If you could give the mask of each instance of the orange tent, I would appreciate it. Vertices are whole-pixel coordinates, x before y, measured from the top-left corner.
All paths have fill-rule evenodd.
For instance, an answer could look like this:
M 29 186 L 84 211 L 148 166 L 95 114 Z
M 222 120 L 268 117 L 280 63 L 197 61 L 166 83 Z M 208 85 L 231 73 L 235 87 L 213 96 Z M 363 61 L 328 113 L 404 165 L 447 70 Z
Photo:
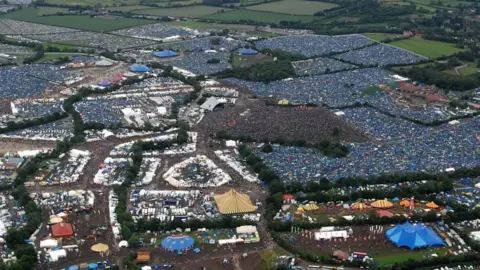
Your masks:
M 426 207 L 430 209 L 436 209 L 440 207 L 432 201 L 432 202 L 426 204 Z
M 359 203 L 361 202 L 352 204 L 351 209 L 364 210 L 367 208 L 365 204 L 363 203 Z
M 374 202 L 370 205 L 373 207 L 378 208 L 389 208 L 393 207 L 393 203 L 390 202 L 386 200 L 378 200 Z
M 400 205 L 407 208 L 410 207 L 411 202 L 408 200 L 402 200 L 400 203 Z

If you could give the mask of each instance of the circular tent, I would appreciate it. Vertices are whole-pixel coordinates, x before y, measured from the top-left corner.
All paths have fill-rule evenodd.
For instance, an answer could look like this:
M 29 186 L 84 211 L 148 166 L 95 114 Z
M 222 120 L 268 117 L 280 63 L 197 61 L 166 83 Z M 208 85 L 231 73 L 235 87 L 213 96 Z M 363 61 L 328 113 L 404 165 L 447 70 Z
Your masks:
M 109 249 L 108 245 L 101 243 L 100 243 L 93 245 L 91 248 L 91 249 L 93 252 L 102 253 L 107 252 Z
M 70 270 L 79 270 L 79 266 L 75 265 L 71 266 L 67 269 Z
M 398 247 L 406 247 L 412 250 L 418 248 L 437 247 L 441 247 L 446 245 L 441 238 L 435 233 L 431 227 L 424 226 L 421 222 L 413 226 L 410 222 L 406 222 L 405 224 L 400 224 L 389 230 L 385 234 L 388 240 Z
M 426 207 L 430 209 L 436 209 L 440 207 L 435 203 L 433 201 L 431 202 L 426 204 Z
M 251 49 L 242 49 L 241 51 L 240 49 L 240 54 L 244 56 L 249 55 L 257 55 L 258 53 L 258 51 Z
M 130 71 L 133 72 L 138 73 L 142 73 L 149 72 L 150 70 L 150 68 L 144 65 L 136 64 L 129 66 Z
M 189 236 L 179 235 L 174 235 L 166 238 L 162 240 L 161 244 L 164 249 L 171 251 L 182 251 L 187 250 L 192 248 L 194 244 L 194 240 L 193 238 Z
M 98 264 L 96 263 L 91 263 L 88 265 L 88 269 L 94 270 L 98 269 Z
M 365 204 L 363 203 L 354 203 L 353 205 L 352 203 L 351 209 L 361 210 L 365 210 L 367 208 Z
M 390 202 L 386 200 L 378 200 L 374 202 L 371 205 L 372 207 L 377 208 L 389 208 L 393 207 L 393 203 Z
M 49 221 L 50 224 L 56 224 L 64 222 L 62 221 L 64 220 L 60 217 L 52 217 Z

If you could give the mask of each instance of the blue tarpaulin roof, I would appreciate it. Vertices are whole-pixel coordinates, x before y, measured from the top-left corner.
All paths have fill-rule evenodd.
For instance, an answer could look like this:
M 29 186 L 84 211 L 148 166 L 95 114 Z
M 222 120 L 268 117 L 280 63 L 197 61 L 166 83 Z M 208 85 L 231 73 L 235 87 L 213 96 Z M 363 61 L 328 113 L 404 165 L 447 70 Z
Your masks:
M 98 268 L 98 264 L 94 263 L 90 263 L 89 265 L 89 269 L 93 269 L 94 270 Z
M 79 266 L 75 265 L 71 266 L 67 269 L 70 270 L 79 270 Z
M 188 249 L 194 246 L 194 240 L 192 237 L 188 236 L 170 236 L 166 238 L 161 241 L 162 248 L 169 249 L 173 251 L 178 251 Z
M 241 51 L 240 49 L 240 54 L 243 55 L 255 55 L 259 53 L 255 50 L 251 49 L 242 49 Z
M 400 224 L 391 229 L 386 232 L 386 237 L 391 241 L 398 247 L 407 247 L 411 249 L 430 247 L 440 247 L 445 245 L 442 239 L 435 233 L 431 227 L 424 226 L 421 222 L 416 225 L 412 225 L 409 221 L 405 223 L 400 225 Z
M 179 56 L 179 53 L 175 52 L 176 51 L 166 50 L 162 50 L 164 51 L 154 52 L 152 54 L 153 56 L 162 58 L 173 57 Z
M 135 72 L 141 73 L 150 71 L 150 68 L 144 65 L 135 64 L 130 66 L 129 67 L 130 71 Z

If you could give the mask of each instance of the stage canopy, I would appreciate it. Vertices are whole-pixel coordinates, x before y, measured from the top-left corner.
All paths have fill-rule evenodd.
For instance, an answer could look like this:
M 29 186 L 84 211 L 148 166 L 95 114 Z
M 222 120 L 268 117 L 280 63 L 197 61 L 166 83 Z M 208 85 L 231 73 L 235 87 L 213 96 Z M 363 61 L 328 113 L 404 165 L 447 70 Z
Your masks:
M 229 191 L 221 195 L 214 196 L 214 198 L 220 213 L 225 214 L 230 214 L 245 213 L 254 212 L 256 209 L 252 203 L 248 195 L 239 193 L 235 189 L 230 189 Z
M 390 202 L 386 200 L 378 200 L 374 202 L 371 205 L 372 207 L 377 208 L 389 208 L 393 207 L 393 203 Z

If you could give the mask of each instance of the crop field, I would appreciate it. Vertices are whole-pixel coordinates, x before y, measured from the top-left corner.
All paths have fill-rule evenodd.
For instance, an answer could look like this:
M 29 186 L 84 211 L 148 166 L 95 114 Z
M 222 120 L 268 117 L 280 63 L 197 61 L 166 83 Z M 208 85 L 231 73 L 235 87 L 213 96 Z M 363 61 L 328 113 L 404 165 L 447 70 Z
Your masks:
M 312 15 L 317 12 L 336 7 L 340 5 L 329 3 L 312 1 L 296 0 L 284 0 L 282 1 L 274 2 L 257 5 L 251 6 L 247 8 L 251 10 L 266 11 L 272 12 L 289 14 L 298 15 Z
M 153 9 L 137 10 L 132 13 L 139 14 L 157 16 L 164 17 L 162 16 L 185 17 L 189 17 L 194 18 L 201 17 L 216 13 L 222 10 L 229 11 L 229 9 L 225 8 L 221 8 L 206 6 L 198 5 L 200 6 L 195 6 L 175 8 L 163 8 Z
M 60 13 L 67 13 L 70 11 L 66 8 L 48 7 L 38 7 L 37 6 L 36 11 L 37 16 L 48 15 L 50 15 Z
M 442 8 L 448 8 L 448 4 L 451 7 L 456 7 L 460 5 L 469 6 L 473 3 L 471 2 L 466 1 L 448 0 L 440 0 L 440 1 L 442 4 L 443 5 L 433 4 L 431 0 L 413 0 L 413 3 L 418 4 L 426 5 L 428 6 Z
M 98 18 L 92 18 L 86 15 L 78 16 L 73 15 L 71 16 L 37 16 L 35 8 L 26 8 L 0 16 L 0 18 L 5 18 L 36 23 L 80 29 L 92 31 L 103 31 L 107 32 L 134 26 L 152 23 L 154 21 L 132 18 L 118 18 L 114 19 Z
M 284 14 L 268 12 L 248 10 L 236 10 L 231 12 L 219 13 L 204 17 L 204 19 L 220 20 L 227 21 L 250 20 L 258 22 L 269 23 L 278 23 L 281 21 L 294 21 L 309 22 L 313 21 L 314 17 L 312 16 L 305 16 Z
M 97 5 L 106 6 L 129 5 L 134 5 L 139 4 L 139 0 L 104 0 L 106 1 L 100 0 L 45 0 L 46 3 L 53 4 L 58 4 L 76 6 L 93 6 Z
M 141 10 L 151 8 L 147 6 L 138 5 L 134 5 L 132 6 L 127 6 L 113 7 L 109 7 L 108 9 L 109 11 L 113 11 L 128 12 L 136 10 Z
M 391 42 L 390 45 L 405 49 L 424 56 L 431 58 L 437 58 L 446 55 L 451 55 L 464 50 L 459 48 L 456 48 L 454 44 L 447 43 L 422 39 L 413 38 L 409 39 Z

